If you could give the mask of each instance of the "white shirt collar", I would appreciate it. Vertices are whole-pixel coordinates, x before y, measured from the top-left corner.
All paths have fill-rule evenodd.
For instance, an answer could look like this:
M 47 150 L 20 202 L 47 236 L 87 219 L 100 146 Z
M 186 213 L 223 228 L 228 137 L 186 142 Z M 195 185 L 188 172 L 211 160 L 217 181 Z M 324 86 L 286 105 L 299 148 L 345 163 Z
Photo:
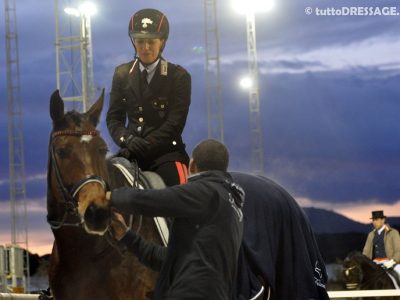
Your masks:
M 147 71 L 147 82 L 150 83 L 155 73 L 155 71 L 160 60 L 160 58 L 158 58 L 155 62 L 147 66 L 144 66 L 141 62 L 139 65 L 140 72 L 142 72 L 145 68 Z

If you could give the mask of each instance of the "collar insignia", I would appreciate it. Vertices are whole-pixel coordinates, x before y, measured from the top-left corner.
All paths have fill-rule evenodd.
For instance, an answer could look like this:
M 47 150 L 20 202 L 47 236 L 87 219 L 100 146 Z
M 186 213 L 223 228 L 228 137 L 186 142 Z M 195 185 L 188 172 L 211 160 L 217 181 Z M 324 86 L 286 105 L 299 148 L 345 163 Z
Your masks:
M 160 73 L 163 76 L 167 76 L 168 74 L 168 62 L 164 60 L 161 60 Z

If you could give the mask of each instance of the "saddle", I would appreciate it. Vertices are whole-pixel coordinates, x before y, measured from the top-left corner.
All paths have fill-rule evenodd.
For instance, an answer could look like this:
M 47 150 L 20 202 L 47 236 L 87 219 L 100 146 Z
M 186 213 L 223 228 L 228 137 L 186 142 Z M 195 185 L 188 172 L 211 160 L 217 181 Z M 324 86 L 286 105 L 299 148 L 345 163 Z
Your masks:
M 123 157 L 116 156 L 109 159 L 112 164 L 119 170 L 129 184 L 131 186 L 140 189 L 161 189 L 166 187 L 166 186 L 163 180 L 157 173 L 149 171 L 142 171 L 138 166 L 136 162 L 132 162 Z M 167 246 L 169 235 L 169 231 L 166 219 L 162 217 L 153 217 L 154 221 L 159 233 L 164 246 Z
M 386 269 L 387 274 L 393 282 L 394 285 L 396 289 L 400 289 L 400 278 L 399 273 L 398 273 L 392 268 L 390 269 Z

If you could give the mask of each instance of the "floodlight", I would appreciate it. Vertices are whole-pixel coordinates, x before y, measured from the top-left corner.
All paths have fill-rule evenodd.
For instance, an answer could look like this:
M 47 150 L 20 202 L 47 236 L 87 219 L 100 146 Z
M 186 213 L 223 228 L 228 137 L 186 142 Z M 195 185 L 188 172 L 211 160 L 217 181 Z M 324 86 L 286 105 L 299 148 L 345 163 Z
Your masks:
M 241 88 L 248 90 L 249 89 L 253 86 L 253 81 L 249 76 L 245 76 L 247 77 L 243 77 L 240 81 L 239 84 Z
M 275 4 L 273 0 L 232 0 L 233 6 L 236 12 L 240 14 L 253 14 L 263 12 L 267 12 L 273 9 L 274 5 Z
M 87 16 L 91 16 L 96 14 L 97 13 L 97 9 L 96 5 L 92 2 L 83 2 L 79 7 L 79 11 L 83 14 Z

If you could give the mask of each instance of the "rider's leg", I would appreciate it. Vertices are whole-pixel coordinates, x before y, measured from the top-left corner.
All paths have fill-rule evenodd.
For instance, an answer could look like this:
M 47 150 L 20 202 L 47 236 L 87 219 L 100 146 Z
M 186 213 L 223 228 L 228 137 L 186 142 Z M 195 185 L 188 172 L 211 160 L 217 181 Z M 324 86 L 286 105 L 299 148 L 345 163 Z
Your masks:
M 393 269 L 396 271 L 400 279 L 400 264 L 396 264 Z
M 151 170 L 159 174 L 162 178 L 167 186 L 170 186 L 182 184 L 186 183 L 187 181 L 188 174 L 187 167 L 185 164 L 178 161 L 173 161 L 169 162 L 166 162 L 158 166 L 155 169 Z

